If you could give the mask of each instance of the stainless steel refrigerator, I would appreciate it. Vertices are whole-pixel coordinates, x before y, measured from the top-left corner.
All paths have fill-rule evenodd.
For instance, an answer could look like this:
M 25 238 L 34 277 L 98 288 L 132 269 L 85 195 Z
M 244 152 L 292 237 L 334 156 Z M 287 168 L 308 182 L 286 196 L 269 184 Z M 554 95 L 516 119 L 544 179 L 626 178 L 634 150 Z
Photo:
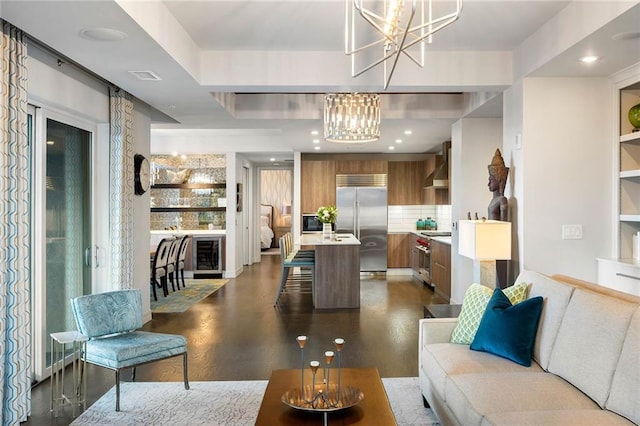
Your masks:
M 364 272 L 387 271 L 387 187 L 353 186 L 351 187 L 337 187 L 336 202 L 338 211 L 336 227 L 336 233 L 352 233 L 361 241 L 360 252 L 360 270 Z

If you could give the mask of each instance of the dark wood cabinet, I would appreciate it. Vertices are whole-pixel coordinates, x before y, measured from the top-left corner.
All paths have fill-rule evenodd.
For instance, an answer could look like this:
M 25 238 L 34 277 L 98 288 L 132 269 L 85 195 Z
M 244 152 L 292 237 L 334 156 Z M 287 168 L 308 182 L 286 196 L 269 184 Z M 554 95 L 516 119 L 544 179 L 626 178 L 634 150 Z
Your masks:
M 301 164 L 301 207 L 302 213 L 315 213 L 319 207 L 329 205 L 335 205 L 336 201 L 336 189 L 335 184 L 336 166 L 336 162 L 332 160 L 303 160 Z
M 388 164 L 388 205 L 419 205 L 423 204 L 423 197 L 422 193 L 423 183 L 426 176 L 425 169 L 425 161 L 390 161 Z
M 431 273 L 432 285 L 434 286 L 436 294 L 443 298 L 448 302 L 451 296 L 451 248 L 450 244 L 445 243 L 432 239 L 431 242 Z
M 411 266 L 410 251 L 410 247 L 411 241 L 410 234 L 406 233 L 407 234 L 388 234 L 387 239 L 387 263 L 389 268 L 408 268 Z
M 364 174 L 387 173 L 388 169 L 387 160 L 353 160 L 336 160 L 336 174 Z

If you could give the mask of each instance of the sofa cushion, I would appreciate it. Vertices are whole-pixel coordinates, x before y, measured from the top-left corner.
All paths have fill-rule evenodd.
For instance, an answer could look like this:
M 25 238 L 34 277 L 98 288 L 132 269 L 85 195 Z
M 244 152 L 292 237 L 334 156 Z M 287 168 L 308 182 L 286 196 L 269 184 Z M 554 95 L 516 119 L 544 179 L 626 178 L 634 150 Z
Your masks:
M 493 413 L 486 416 L 482 421 L 482 426 L 509 425 L 527 426 L 552 425 L 575 426 L 604 426 L 631 425 L 631 422 L 612 412 L 599 409 L 568 409 L 564 410 L 546 410 L 524 411 L 507 411 L 499 413 Z
M 539 273 L 531 271 L 524 271 L 519 274 L 516 283 L 530 283 L 529 297 L 534 297 L 541 296 L 544 300 L 540 321 L 533 352 L 533 359 L 546 370 L 548 366 L 551 353 L 565 311 L 574 290 L 573 286 L 557 281 Z
M 543 297 L 534 297 L 513 306 L 500 288 L 496 288 L 487 306 L 474 339 L 470 346 L 472 350 L 488 352 L 510 360 L 527 367 L 531 365 L 532 352 L 542 308 Z
M 637 424 L 640 424 L 640 308 L 638 308 L 633 315 L 614 375 L 610 394 L 605 407 L 631 420 Z
M 493 289 L 474 283 L 469 287 L 465 293 L 460 314 L 458 318 L 458 322 L 452 334 L 451 339 L 452 343 L 464 344 L 468 345 L 472 342 L 490 298 L 493 293 Z M 504 290 L 505 295 L 508 297 L 512 304 L 516 304 L 526 299 L 528 283 L 519 283 Z
M 632 315 L 637 308 L 635 304 L 582 289 L 576 287 L 566 310 L 551 355 L 548 370 L 568 380 L 603 407 L 608 397 L 613 377 Z
M 422 370 L 431 383 L 433 389 L 444 401 L 445 395 L 445 384 L 448 376 L 463 374 L 482 373 L 536 373 L 544 374 L 543 370 L 535 363 L 528 367 L 521 366 L 503 358 L 498 357 L 488 353 L 471 351 L 468 346 L 448 343 L 426 345 L 420 353 L 420 365 L 427 366 Z
M 595 409 L 599 408 L 593 401 L 566 381 L 552 374 L 544 373 L 528 373 L 510 373 L 470 374 L 449 376 L 445 389 L 445 399 L 451 410 L 458 418 L 459 423 L 465 425 L 480 425 L 484 417 L 494 414 L 512 411 L 558 410 L 577 409 Z

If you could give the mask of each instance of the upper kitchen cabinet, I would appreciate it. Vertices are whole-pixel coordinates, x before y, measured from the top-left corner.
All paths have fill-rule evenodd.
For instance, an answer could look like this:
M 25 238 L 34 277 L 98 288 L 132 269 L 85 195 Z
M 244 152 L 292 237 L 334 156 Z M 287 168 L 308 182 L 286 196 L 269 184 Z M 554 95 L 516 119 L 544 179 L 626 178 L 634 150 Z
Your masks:
M 426 177 L 423 183 L 422 195 L 423 197 L 423 204 L 428 205 L 443 205 L 450 204 L 449 197 L 449 172 L 450 166 L 449 155 L 451 144 L 450 142 L 445 142 L 442 149 L 443 155 L 435 155 L 425 160 Z
M 335 170 L 336 174 L 361 174 L 388 173 L 388 162 L 385 160 L 338 160 L 336 163 Z
M 336 167 L 336 161 L 332 160 L 303 160 L 301 163 L 301 209 L 303 213 L 315 213 L 319 207 L 327 205 L 336 205 L 336 187 L 335 183 Z
M 426 166 L 425 161 L 388 161 L 388 205 L 419 205 L 423 204 L 422 188 L 426 174 Z

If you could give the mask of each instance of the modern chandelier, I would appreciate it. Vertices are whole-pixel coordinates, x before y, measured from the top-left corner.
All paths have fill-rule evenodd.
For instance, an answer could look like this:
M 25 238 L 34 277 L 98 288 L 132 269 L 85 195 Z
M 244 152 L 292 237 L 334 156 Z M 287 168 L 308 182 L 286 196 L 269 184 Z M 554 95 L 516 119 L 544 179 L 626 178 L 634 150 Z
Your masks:
M 325 95 L 324 110 L 324 136 L 327 141 L 342 143 L 363 143 L 377 141 L 380 136 L 380 95 L 368 93 L 338 93 Z
M 424 53 L 425 43 L 431 43 L 433 34 L 454 22 L 458 19 L 462 9 L 462 0 L 453 0 L 457 6 L 454 11 L 439 17 L 434 16 L 432 0 L 383 0 L 381 9 L 379 0 L 367 1 L 374 9 L 365 7 L 365 0 L 345 0 L 345 54 L 351 55 L 351 72 L 353 78 L 383 63 L 383 79 L 384 89 L 387 89 L 401 54 L 405 55 L 420 67 L 424 67 Z M 356 62 L 356 56 L 367 57 L 362 60 L 374 60 L 358 69 Z M 356 25 L 363 22 L 370 24 L 363 27 L 376 30 L 368 33 Z M 356 35 L 364 39 L 361 44 L 356 41 Z M 386 64 L 391 59 L 390 67 Z M 445 2 L 436 2 L 441 5 Z M 415 46 L 413 50 L 409 49 Z

